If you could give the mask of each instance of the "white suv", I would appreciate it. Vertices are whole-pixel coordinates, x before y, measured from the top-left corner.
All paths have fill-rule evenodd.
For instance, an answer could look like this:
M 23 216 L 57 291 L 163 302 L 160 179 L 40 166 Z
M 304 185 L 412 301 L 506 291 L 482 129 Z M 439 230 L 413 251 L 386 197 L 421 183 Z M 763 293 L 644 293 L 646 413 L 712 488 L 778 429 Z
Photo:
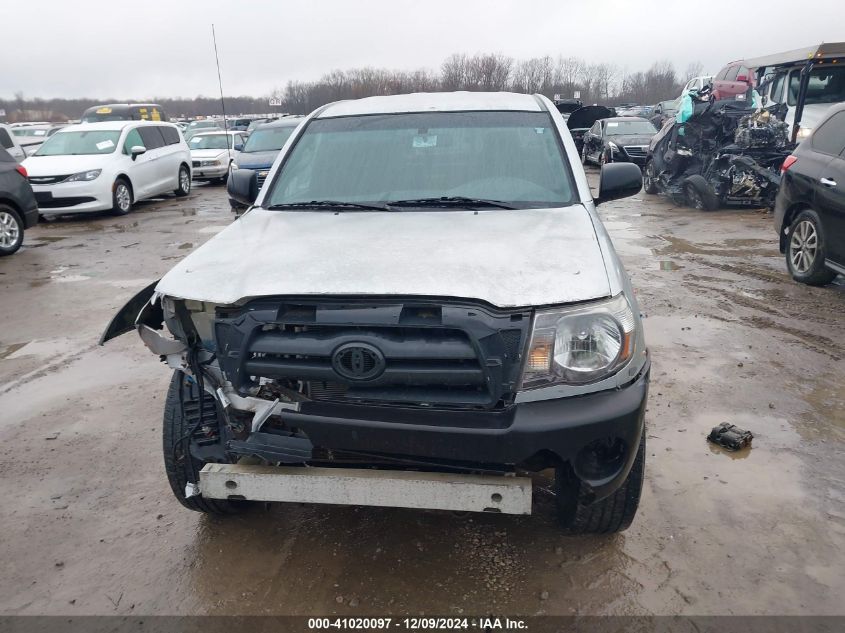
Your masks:
M 114 121 L 68 126 L 50 137 L 35 153 L 24 161 L 42 215 L 47 216 L 110 210 L 119 215 L 130 213 L 133 202 L 171 192 L 181 196 L 189 195 L 191 184 L 190 151 L 177 127 L 173 124 L 136 121 Z

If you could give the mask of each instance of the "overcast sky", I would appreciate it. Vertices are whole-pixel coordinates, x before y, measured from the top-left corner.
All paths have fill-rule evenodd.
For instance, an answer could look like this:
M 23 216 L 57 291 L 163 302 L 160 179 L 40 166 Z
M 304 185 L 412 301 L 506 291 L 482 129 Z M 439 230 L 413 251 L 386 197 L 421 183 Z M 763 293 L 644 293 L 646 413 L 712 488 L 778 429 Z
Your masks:
M 275 0 L 177 0 L 169 2 L 129 2 L 124 0 L 28 1 L 9 3 L 3 8 L 3 53 L 0 57 L 0 98 L 10 98 L 20 90 L 27 97 L 141 98 L 207 95 L 218 93 L 210 24 L 216 26 L 225 94 L 264 96 L 293 79 L 313 80 L 329 70 L 365 66 L 405 69 L 435 68 L 452 52 L 498 52 L 518 58 L 547 55 L 579 56 L 590 62 L 610 62 L 629 72 L 646 69 L 655 59 L 668 59 L 682 73 L 690 62 L 700 60 L 708 72 L 715 72 L 727 61 L 844 39 L 843 0 L 816 0 L 803 9 L 786 0 L 707 0 L 702 2 L 669 0 Z

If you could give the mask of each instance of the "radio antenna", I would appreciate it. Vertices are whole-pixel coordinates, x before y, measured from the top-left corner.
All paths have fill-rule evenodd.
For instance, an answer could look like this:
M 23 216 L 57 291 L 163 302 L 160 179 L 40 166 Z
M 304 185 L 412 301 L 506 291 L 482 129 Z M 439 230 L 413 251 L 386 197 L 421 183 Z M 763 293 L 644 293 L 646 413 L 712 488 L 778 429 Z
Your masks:
M 218 78 L 219 90 L 220 90 L 221 108 L 223 113 L 224 125 L 224 132 L 228 133 L 226 116 L 221 74 L 219 60 L 216 38 L 215 28 L 212 22 L 212 32 Z

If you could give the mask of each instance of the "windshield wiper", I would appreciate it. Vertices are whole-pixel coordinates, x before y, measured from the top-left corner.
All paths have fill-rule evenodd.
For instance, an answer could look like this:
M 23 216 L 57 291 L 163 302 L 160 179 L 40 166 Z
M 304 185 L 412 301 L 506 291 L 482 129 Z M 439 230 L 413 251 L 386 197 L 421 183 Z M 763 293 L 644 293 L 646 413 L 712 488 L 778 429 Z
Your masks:
M 307 202 L 299 202 L 278 204 L 270 205 L 267 209 L 272 210 L 295 209 L 329 209 L 350 210 L 367 210 L 388 211 L 390 210 L 387 206 L 375 204 L 357 203 L 326 200 L 315 200 Z
M 512 210 L 517 208 L 502 201 L 460 196 L 445 196 L 441 197 L 436 197 L 390 201 L 385 204 L 390 207 L 451 207 L 466 208 L 489 207 Z

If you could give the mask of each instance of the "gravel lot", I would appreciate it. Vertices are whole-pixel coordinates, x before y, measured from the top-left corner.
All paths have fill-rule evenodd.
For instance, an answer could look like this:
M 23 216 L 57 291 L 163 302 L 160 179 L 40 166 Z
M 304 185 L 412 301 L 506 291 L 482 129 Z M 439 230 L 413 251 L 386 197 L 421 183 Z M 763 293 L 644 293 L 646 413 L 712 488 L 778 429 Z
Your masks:
M 845 614 L 845 461 L 845 283 L 815 289 L 793 283 L 778 252 L 770 216 L 758 210 L 692 211 L 644 194 L 602 206 L 602 215 L 638 291 L 653 362 L 649 410 L 647 476 L 641 509 L 630 531 L 611 537 L 565 539 L 555 528 L 551 498 L 539 476 L 533 517 L 459 516 L 447 513 L 331 506 L 276 506 L 221 520 L 188 512 L 172 497 L 161 463 L 160 415 L 170 374 L 132 334 L 98 348 L 98 335 L 123 302 L 233 220 L 223 187 L 200 185 L 188 199 L 169 198 L 142 204 L 129 216 L 59 220 L 28 231 L 22 252 L 0 261 L 0 466 L 5 491 L 0 519 L 0 614 L 481 614 Z M 729 455 L 704 441 L 709 428 L 725 420 L 755 433 L 751 451 Z

